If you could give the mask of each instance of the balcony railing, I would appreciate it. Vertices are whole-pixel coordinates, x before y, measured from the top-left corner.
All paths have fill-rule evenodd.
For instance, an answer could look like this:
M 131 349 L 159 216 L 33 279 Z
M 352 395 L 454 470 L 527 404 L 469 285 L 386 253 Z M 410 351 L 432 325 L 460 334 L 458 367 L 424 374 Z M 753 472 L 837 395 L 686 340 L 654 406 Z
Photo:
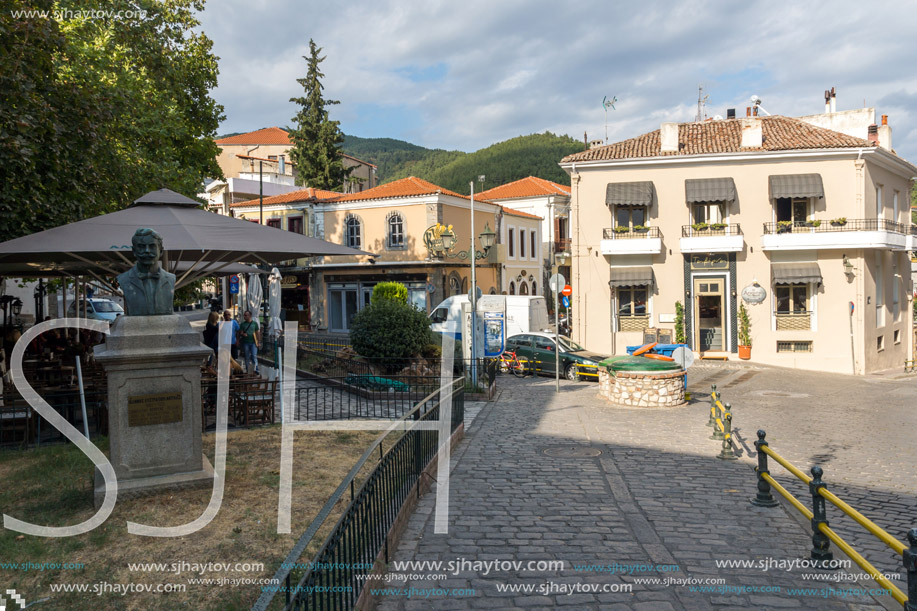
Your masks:
M 554 252 L 556 253 L 569 252 L 571 245 L 571 238 L 559 238 L 554 241 Z
M 811 311 L 787 312 L 779 312 L 775 312 L 776 322 L 776 331 L 806 331 L 811 329 Z
M 883 231 L 907 235 L 912 229 L 903 223 L 886 219 L 850 219 L 842 222 L 832 220 L 810 221 L 783 221 L 764 223 L 764 234 L 769 235 L 787 233 L 815 233 L 861 231 Z
M 613 228 L 607 228 L 603 229 L 603 240 L 632 239 L 661 238 L 662 236 L 658 227 L 646 227 L 642 229 L 636 229 L 629 227 L 620 226 Z
M 739 224 L 721 224 L 717 223 L 704 225 L 697 224 L 689 225 L 682 225 L 681 237 L 730 236 L 743 235 Z

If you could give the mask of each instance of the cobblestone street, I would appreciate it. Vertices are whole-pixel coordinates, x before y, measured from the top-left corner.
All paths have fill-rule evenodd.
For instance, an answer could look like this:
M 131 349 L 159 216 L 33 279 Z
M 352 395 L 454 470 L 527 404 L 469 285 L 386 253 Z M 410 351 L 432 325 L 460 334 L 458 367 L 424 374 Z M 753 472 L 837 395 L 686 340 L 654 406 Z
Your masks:
M 420 501 L 392 561 L 519 560 L 524 565 L 506 570 L 460 570 L 434 579 L 435 571 L 415 569 L 416 579 L 388 581 L 390 588 L 474 588 L 474 596 L 381 597 L 379 609 L 554 608 L 661 610 L 731 608 L 880 609 L 879 597 L 861 593 L 872 581 L 853 582 L 859 567 L 824 573 L 819 579 L 806 578 L 809 568 L 718 567 L 722 561 L 791 562 L 809 557 L 811 531 L 782 507 L 760 508 L 748 504 L 755 491 L 753 442 L 757 428 L 766 429 L 771 447 L 805 471 L 815 463 L 822 465 L 829 488 L 903 541 L 906 529 L 917 526 L 917 482 L 909 439 L 917 419 L 911 406 L 917 378 L 899 380 L 850 377 L 781 369 L 705 363 L 689 371 L 692 404 L 668 410 L 614 408 L 598 397 L 595 384 L 562 382 L 561 392 L 555 395 L 553 380 L 500 378 L 498 400 L 485 406 L 468 427 L 466 438 L 453 457 L 449 534 L 433 534 L 434 490 Z M 735 462 L 716 460 L 720 443 L 709 439 L 711 429 L 706 427 L 710 383 L 715 383 L 732 408 L 741 457 Z M 884 572 L 901 573 L 900 559 L 828 505 L 829 522 Z M 790 475 L 772 463 L 771 472 L 809 506 L 807 488 L 793 484 Z M 564 560 L 563 570 L 525 570 L 527 561 Z M 650 570 L 648 565 L 678 565 L 677 572 Z M 883 603 L 893 609 L 896 603 L 887 595 Z

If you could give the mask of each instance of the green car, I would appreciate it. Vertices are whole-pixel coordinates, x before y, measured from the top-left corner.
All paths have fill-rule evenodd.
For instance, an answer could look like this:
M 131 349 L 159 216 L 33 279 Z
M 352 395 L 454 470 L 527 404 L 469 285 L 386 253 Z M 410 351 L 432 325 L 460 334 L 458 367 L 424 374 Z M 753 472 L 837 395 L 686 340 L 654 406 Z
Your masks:
M 555 372 L 555 363 L 557 359 L 555 339 L 553 334 L 538 332 L 512 335 L 506 341 L 506 350 L 515 352 L 518 357 L 527 359 L 535 364 L 535 371 L 540 374 L 553 376 Z M 560 372 L 567 380 L 588 379 L 598 381 L 597 367 L 598 363 L 609 357 L 588 351 L 566 337 L 560 335 L 559 340 L 561 349 L 559 355 Z

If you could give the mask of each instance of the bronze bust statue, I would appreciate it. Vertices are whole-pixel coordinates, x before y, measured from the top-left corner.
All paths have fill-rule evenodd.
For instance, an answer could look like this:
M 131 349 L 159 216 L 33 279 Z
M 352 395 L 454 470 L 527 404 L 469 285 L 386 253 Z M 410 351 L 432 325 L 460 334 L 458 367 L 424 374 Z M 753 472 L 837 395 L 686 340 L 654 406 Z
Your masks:
M 124 296 L 126 315 L 133 316 L 172 315 L 175 280 L 175 275 L 161 268 L 160 259 L 162 252 L 162 236 L 152 229 L 140 227 L 132 238 L 132 250 L 136 260 L 135 265 L 128 271 L 119 275 L 117 279 Z

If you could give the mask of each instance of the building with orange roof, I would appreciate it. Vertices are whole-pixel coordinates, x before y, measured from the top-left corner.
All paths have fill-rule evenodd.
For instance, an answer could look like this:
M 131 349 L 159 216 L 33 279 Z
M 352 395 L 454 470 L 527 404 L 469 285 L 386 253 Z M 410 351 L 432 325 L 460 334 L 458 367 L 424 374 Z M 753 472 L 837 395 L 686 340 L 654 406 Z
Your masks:
M 217 159 L 226 180 L 213 181 L 206 186 L 204 195 L 213 208 L 228 214 L 230 205 L 258 197 L 260 193 L 268 197 L 299 191 L 303 187 L 296 185 L 296 168 L 289 160 L 289 154 L 292 144 L 287 131 L 278 127 L 270 127 L 214 140 L 220 149 Z M 348 155 L 343 155 L 345 167 L 353 167 L 349 182 L 343 187 L 342 192 L 358 192 L 376 186 L 376 166 Z
M 564 158 L 560 164 L 571 176 L 572 338 L 598 353 L 621 354 L 660 335 L 665 343 L 683 326 L 685 343 L 701 358 L 749 358 L 754 362 L 804 369 L 861 374 L 901 367 L 914 354 L 909 251 L 917 247 L 907 199 L 917 167 L 895 154 L 886 115 L 877 126 L 874 108 L 837 112 L 833 91 L 826 92 L 825 113 L 806 117 L 760 116 L 749 107 L 744 116 L 690 123 L 663 123 L 659 129 L 627 140 L 593 148 Z M 751 326 L 743 328 L 743 307 Z
M 549 278 L 555 272 L 559 272 L 568 280 L 570 275 L 569 262 L 570 239 L 569 234 L 569 219 L 570 187 L 534 176 L 531 176 L 481 192 L 481 197 L 519 211 L 542 217 L 541 241 L 537 246 L 540 262 L 540 271 L 535 275 L 541 278 L 541 286 L 546 286 Z M 509 233 L 523 231 L 507 222 L 504 227 L 504 242 L 509 239 Z

